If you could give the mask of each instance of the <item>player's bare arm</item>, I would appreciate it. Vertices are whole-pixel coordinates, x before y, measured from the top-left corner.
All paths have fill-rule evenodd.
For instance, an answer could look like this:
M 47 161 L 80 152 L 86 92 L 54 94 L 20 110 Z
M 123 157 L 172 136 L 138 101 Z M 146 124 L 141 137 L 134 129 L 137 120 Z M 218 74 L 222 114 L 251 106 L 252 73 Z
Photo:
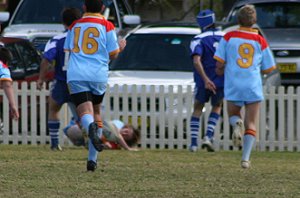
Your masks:
M 216 87 L 214 83 L 208 78 L 204 70 L 203 66 L 201 62 L 201 56 L 196 55 L 194 56 L 193 57 L 193 63 L 195 68 L 202 78 L 205 84 L 205 88 L 210 90 L 211 91 L 215 94 L 216 92 Z
M 42 59 L 41 63 L 40 68 L 39 78 L 37 82 L 37 89 L 41 90 L 44 87 L 42 87 L 44 82 L 46 81 L 46 74 L 48 70 L 48 69 L 51 65 L 51 63 L 46 59 Z
M 224 63 L 222 63 L 218 61 L 217 60 L 216 67 L 216 74 L 219 75 L 224 75 L 224 71 L 225 67 Z
M 15 100 L 13 91 L 12 82 L 10 81 L 4 80 L 2 83 L 2 88 L 3 88 L 5 93 L 7 97 L 9 102 L 10 112 L 13 119 L 17 120 L 19 117 L 19 113 L 17 107 L 15 103 Z

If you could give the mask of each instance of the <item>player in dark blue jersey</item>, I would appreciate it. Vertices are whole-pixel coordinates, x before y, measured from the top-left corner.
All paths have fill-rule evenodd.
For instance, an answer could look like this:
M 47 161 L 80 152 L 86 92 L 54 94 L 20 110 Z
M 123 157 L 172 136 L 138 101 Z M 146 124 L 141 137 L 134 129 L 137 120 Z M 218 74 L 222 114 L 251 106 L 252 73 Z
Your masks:
M 194 37 L 190 45 L 194 66 L 194 80 L 196 85 L 195 90 L 194 110 L 190 121 L 191 135 L 191 144 L 189 148 L 191 152 L 195 152 L 198 148 L 198 136 L 200 124 L 200 117 L 205 104 L 211 99 L 212 110 L 209 116 L 208 121 L 207 129 L 201 146 L 209 151 L 213 153 L 214 149 L 213 144 L 214 130 L 219 118 L 221 110 L 224 95 L 223 91 L 224 83 L 224 76 L 218 76 L 215 71 L 216 67 L 216 61 L 213 57 L 217 46 L 224 33 L 221 31 L 215 28 L 215 13 L 210 10 L 204 10 L 199 12 L 197 17 L 197 21 L 201 29 L 202 33 Z
M 49 105 L 48 120 L 48 127 L 50 135 L 51 141 L 51 150 L 61 150 L 59 143 L 59 129 L 60 127 L 59 112 L 61 108 L 64 103 L 68 103 L 72 112 L 75 117 L 77 116 L 76 111 L 76 107 L 70 101 L 70 97 L 66 81 L 66 70 L 64 66 L 65 55 L 63 47 L 67 33 L 68 31 L 56 36 L 49 40 L 45 47 L 43 57 L 40 68 L 40 73 L 39 78 L 37 83 L 38 89 L 41 89 L 43 84 L 46 80 L 46 74 L 50 65 L 55 61 L 55 72 L 54 79 L 52 85 L 50 89 Z M 62 13 L 63 24 L 66 29 L 76 20 L 81 18 L 82 15 L 80 10 L 75 8 L 66 8 Z

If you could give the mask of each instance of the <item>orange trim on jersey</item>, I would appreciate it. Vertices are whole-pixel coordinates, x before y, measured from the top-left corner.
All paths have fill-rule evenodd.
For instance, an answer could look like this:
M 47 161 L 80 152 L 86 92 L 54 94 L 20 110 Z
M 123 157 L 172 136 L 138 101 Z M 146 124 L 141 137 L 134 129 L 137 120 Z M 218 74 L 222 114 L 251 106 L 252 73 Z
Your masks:
M 252 40 L 257 42 L 261 45 L 261 49 L 263 50 L 268 47 L 268 43 L 266 41 L 263 37 L 259 35 L 255 29 L 249 28 L 252 30 L 247 32 L 245 27 L 243 30 L 237 30 L 229 32 L 228 33 L 224 35 L 224 39 L 228 42 L 231 38 L 239 38 L 243 39 Z
M 219 57 L 217 56 L 212 57 L 219 62 L 223 64 L 225 63 L 225 61 Z
M 77 23 L 94 23 L 102 25 L 106 27 L 106 32 L 108 32 L 115 29 L 114 25 L 109 21 L 105 19 L 102 15 L 98 14 L 96 14 L 86 13 L 83 18 L 79 19 L 74 22 L 69 26 L 69 30 L 73 28 Z
M 0 81 L 14 81 L 10 78 L 0 78 Z
M 118 50 L 115 50 L 109 53 L 109 56 L 113 56 L 119 53 L 120 51 L 120 49 L 116 49 Z
M 256 135 L 256 131 L 251 129 L 246 129 L 245 134 L 246 135 L 251 135 L 255 137 Z
M 271 72 L 276 69 L 276 66 L 272 66 L 271 68 L 264 70 L 262 70 L 263 75 L 264 74 L 267 74 Z
M 103 128 L 103 125 L 102 120 L 98 120 L 94 122 L 97 123 L 97 124 L 99 128 Z

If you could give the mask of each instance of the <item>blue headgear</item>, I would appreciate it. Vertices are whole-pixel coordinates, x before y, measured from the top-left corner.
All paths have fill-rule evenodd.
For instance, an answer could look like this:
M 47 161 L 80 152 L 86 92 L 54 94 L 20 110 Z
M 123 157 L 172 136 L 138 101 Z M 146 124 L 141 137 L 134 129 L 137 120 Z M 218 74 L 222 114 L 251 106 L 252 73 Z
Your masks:
M 113 0 L 102 0 L 102 1 L 106 8 L 107 7 L 108 7 L 112 4 Z
M 215 23 L 215 13 L 211 10 L 207 9 L 207 10 L 200 11 L 197 16 L 197 22 L 202 30 L 204 30 Z

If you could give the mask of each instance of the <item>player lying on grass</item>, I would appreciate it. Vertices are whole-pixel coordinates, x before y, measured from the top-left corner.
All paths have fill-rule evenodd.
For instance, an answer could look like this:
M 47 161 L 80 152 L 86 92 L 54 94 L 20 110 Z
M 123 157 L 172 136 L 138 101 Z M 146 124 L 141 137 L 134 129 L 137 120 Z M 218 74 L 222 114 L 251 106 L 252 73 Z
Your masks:
M 132 151 L 136 151 L 138 149 L 134 148 L 138 143 L 140 139 L 140 131 L 129 124 L 125 124 L 125 123 L 119 120 L 113 120 L 111 121 L 104 121 L 103 124 L 103 134 L 100 138 L 104 144 L 104 148 L 109 149 L 120 149 L 122 148 L 126 150 Z M 83 146 L 87 147 L 88 143 L 87 142 L 88 140 L 86 132 L 83 130 L 81 128 L 78 124 L 71 124 L 71 125 L 65 128 L 64 131 L 65 134 L 69 139 L 75 146 Z

